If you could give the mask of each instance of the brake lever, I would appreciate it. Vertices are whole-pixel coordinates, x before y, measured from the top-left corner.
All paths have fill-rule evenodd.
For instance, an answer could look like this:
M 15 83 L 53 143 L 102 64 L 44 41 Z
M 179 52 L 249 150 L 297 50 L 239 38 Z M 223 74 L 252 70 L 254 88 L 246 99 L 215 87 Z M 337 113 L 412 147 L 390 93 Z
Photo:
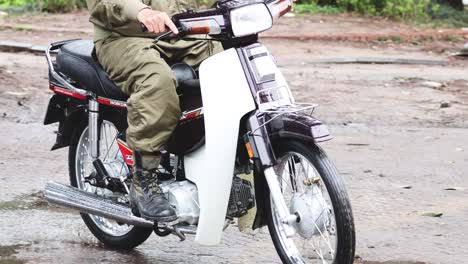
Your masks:
M 172 30 L 168 30 L 155 38 L 153 42 L 156 43 L 160 41 L 160 40 L 165 38 L 173 34 L 173 32 Z M 142 23 L 140 23 L 140 27 L 142 32 L 148 32 L 148 30 L 146 26 Z M 185 29 L 184 27 L 180 27 L 178 28 L 179 32 L 179 35 L 183 33 Z
M 160 41 L 160 40 L 165 38 L 173 34 L 173 31 L 171 30 L 169 31 L 168 31 L 156 37 L 153 41 L 153 43 L 156 43 Z

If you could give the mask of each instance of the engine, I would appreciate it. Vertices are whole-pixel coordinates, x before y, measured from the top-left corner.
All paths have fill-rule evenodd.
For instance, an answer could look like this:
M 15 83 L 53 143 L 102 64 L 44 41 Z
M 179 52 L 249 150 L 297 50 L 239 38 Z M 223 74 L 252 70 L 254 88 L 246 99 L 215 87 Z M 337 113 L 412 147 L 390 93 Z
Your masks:
M 198 200 L 198 191 L 196 185 L 188 181 L 166 181 L 161 184 L 162 189 L 171 205 L 175 207 L 179 218 L 179 223 L 184 223 L 190 225 L 196 225 L 198 222 L 200 211 Z
M 171 205 L 176 208 L 180 223 L 191 225 L 196 225 L 199 219 L 200 211 L 198 199 L 198 191 L 196 185 L 188 181 L 165 181 L 161 183 L 162 189 Z M 248 210 L 255 206 L 255 199 L 253 187 L 251 183 L 236 176 L 234 176 L 227 210 L 227 217 L 240 217 L 246 214 Z
M 234 176 L 228 205 L 227 216 L 232 217 L 240 217 L 248 213 L 246 212 L 255 206 L 255 199 L 254 192 L 252 184 L 248 181 L 240 178 L 236 176 Z

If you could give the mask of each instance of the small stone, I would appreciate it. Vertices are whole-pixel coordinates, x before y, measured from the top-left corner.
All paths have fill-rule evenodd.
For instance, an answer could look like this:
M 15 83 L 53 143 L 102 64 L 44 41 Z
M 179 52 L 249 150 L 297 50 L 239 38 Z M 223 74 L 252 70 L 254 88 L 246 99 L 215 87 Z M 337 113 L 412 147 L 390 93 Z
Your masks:
M 447 108 L 451 107 L 451 104 L 448 102 L 443 102 L 440 104 L 440 108 Z

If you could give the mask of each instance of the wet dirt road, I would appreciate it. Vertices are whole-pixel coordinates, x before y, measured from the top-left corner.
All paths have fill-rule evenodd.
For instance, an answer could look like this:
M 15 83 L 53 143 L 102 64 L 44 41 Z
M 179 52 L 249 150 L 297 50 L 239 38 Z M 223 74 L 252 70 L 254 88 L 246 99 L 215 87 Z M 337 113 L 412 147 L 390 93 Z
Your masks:
M 335 139 L 323 145 L 347 183 L 353 207 L 357 232 L 357 253 L 365 263 L 442 263 L 446 264 L 465 263 L 468 256 L 466 241 L 468 226 L 468 110 L 468 77 L 466 61 L 455 61 L 446 66 L 402 65 L 312 64 L 313 59 L 353 53 L 355 57 L 362 54 L 444 59 L 445 57 L 411 47 L 374 47 L 335 43 L 331 49 L 329 43 L 317 42 L 271 41 L 266 42 L 277 57 L 298 101 L 318 102 L 320 106 L 315 114 L 329 124 Z M 154 236 L 132 252 L 117 252 L 104 249 L 92 236 L 76 213 L 49 206 L 42 200 L 41 191 L 47 181 L 68 182 L 67 149 L 49 151 L 55 139 L 56 125 L 46 127 L 41 124 L 50 93 L 47 88 L 45 59 L 40 56 L 17 53 L 0 53 L 0 150 L 3 155 L 0 161 L 0 263 L 195 263 L 279 263 L 267 232 L 263 230 L 254 236 L 239 233 L 234 225 L 227 229 L 221 245 L 208 247 L 196 245 L 190 236 L 181 244 L 176 237 L 161 238 Z M 426 86 L 425 81 L 436 81 L 443 85 L 435 88 Z M 442 213 L 441 217 L 423 216 L 429 213 Z

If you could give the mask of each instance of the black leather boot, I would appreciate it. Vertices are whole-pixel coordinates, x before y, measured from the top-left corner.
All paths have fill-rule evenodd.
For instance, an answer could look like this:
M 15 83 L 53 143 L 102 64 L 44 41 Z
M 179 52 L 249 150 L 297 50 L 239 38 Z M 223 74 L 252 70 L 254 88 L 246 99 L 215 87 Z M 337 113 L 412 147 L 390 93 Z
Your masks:
M 160 155 L 153 153 L 144 153 L 135 151 L 133 156 L 134 160 L 132 184 L 130 190 L 130 201 L 134 215 L 137 211 L 141 217 L 150 220 L 158 222 L 169 222 L 177 220 L 177 215 L 175 210 L 169 203 L 165 197 L 158 183 L 156 170 L 160 161 Z

